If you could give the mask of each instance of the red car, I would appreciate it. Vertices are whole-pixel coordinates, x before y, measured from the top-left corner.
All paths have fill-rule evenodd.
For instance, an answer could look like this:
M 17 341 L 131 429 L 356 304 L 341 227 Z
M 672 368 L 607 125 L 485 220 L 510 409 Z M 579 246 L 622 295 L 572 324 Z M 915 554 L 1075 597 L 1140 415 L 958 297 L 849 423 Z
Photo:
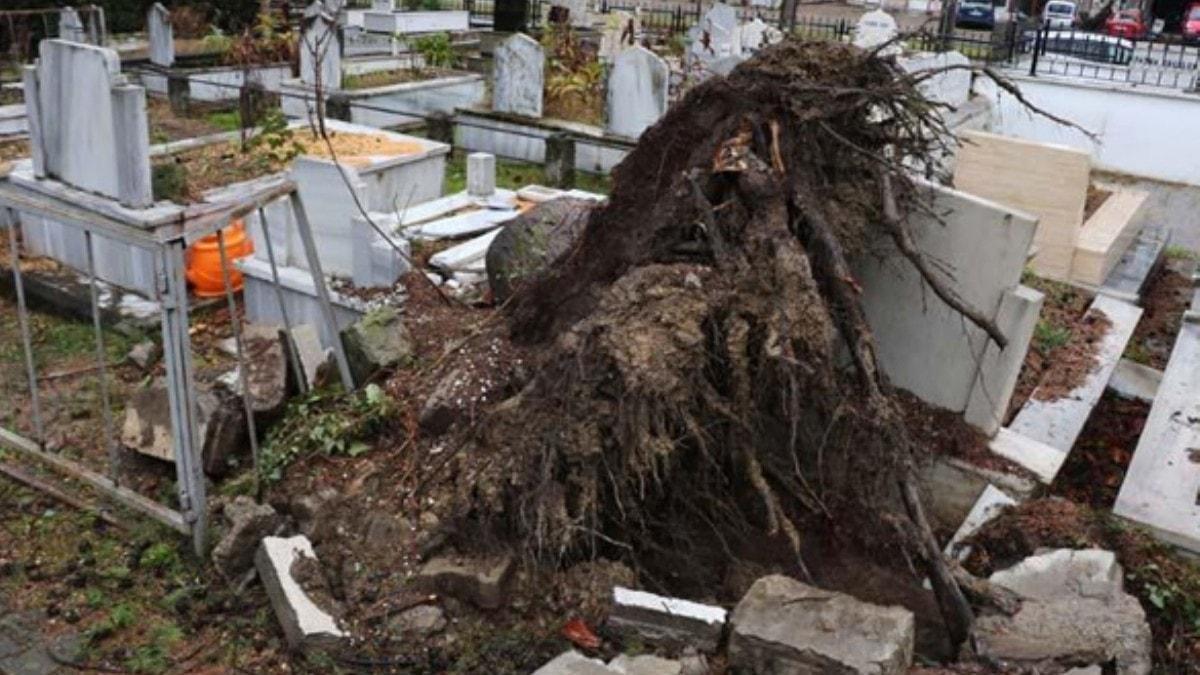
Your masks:
M 1183 38 L 1187 41 L 1200 41 L 1200 3 L 1195 3 L 1188 6 L 1182 18 L 1182 32 Z
M 1105 30 L 1108 35 L 1121 38 L 1134 39 L 1144 38 L 1148 32 L 1148 26 L 1141 11 L 1137 9 L 1125 9 L 1112 14 L 1106 21 Z

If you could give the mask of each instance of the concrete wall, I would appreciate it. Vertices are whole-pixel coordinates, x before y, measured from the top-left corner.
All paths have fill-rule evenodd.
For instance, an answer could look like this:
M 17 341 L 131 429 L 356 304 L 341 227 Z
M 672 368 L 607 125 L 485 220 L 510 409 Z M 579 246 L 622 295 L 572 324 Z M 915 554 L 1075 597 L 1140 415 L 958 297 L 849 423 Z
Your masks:
M 453 114 L 457 109 L 481 105 L 486 97 L 486 85 L 481 75 L 471 74 L 462 76 L 361 90 L 345 90 L 337 93 L 349 102 L 352 123 L 375 127 L 389 127 L 422 120 L 424 116 L 433 113 Z M 308 119 L 312 105 L 312 91 L 297 80 L 285 82 L 281 90 L 281 107 L 285 115 L 293 118 Z M 406 115 L 401 112 L 411 112 L 418 116 Z
M 179 69 L 179 75 L 187 77 L 189 84 L 189 98 L 196 101 L 215 102 L 237 100 L 244 81 L 243 70 L 226 67 L 216 67 L 209 69 Z M 291 77 L 291 69 L 288 64 L 257 67 L 250 71 L 250 80 L 270 91 L 278 91 L 283 82 Z M 157 72 L 146 71 L 140 77 L 142 84 L 149 92 L 165 96 L 168 92 L 167 75 L 165 71 Z
M 928 187 L 930 204 L 945 224 L 925 214 L 913 214 L 908 225 L 917 247 L 929 259 L 950 267 L 938 275 L 962 299 L 995 321 L 1011 343 L 1000 353 L 979 330 L 933 294 L 910 263 L 896 251 L 890 239 L 881 233 L 855 265 L 856 275 L 865 290 L 861 302 L 875 336 L 880 366 L 896 386 L 906 389 L 930 403 L 960 413 L 972 408 L 968 421 L 990 433 L 998 429 L 1001 412 L 1007 407 L 1041 304 L 1040 294 L 1018 287 L 1024 262 L 1037 223 L 1032 217 L 967 194 L 940 187 Z
M 982 87 L 981 91 L 997 102 L 991 130 L 999 134 L 1043 142 L 1065 144 L 1091 153 L 1094 166 L 1101 169 L 1167 181 L 1200 186 L 1200 134 L 1191 133 L 1196 119 L 1200 118 L 1200 98 L 1182 93 L 1079 81 L 1045 76 L 1034 78 L 1014 76 L 1023 93 L 1032 103 L 1049 112 L 1070 120 L 1096 134 L 1096 141 L 1080 132 L 1029 112 L 1011 95 L 997 92 L 993 86 Z
M 545 160 L 545 139 L 556 133 L 569 131 L 569 127 L 553 128 L 548 121 L 538 125 L 518 123 L 464 110 L 459 112 L 455 119 L 455 146 L 473 152 L 487 152 L 503 158 L 542 164 Z M 585 134 L 577 134 L 576 139 L 576 154 L 575 169 L 590 173 L 607 174 L 628 154 L 629 149 L 599 140 L 589 144 Z

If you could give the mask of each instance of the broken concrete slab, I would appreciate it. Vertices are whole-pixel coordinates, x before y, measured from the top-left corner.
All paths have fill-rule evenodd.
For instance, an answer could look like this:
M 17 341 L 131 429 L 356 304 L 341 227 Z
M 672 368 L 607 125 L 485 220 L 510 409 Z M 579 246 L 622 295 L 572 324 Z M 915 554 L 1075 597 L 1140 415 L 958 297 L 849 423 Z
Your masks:
M 363 383 L 381 369 L 396 366 L 411 357 L 413 348 L 411 338 L 398 310 L 392 307 L 380 307 L 370 311 L 343 332 L 343 342 L 355 382 Z
M 1110 552 L 1099 550 L 1077 551 L 1059 549 L 1032 556 L 1016 566 L 993 574 L 989 581 L 1023 596 L 1021 609 L 1013 616 L 996 615 L 979 617 L 972 629 L 972 637 L 980 656 L 1020 669 L 1043 666 L 1050 662 L 1066 667 L 1090 664 L 1115 664 L 1116 673 L 1142 675 L 1151 670 L 1152 636 L 1143 610 L 1137 599 L 1123 591 L 1121 569 Z
M 1149 528 L 1156 537 L 1194 552 L 1200 552 L 1200 507 L 1197 503 L 1197 495 L 1200 491 L 1200 465 L 1195 462 L 1196 448 L 1200 447 L 1200 324 L 1184 323 L 1179 333 L 1114 507 L 1114 513 Z
M 440 269 L 454 271 L 485 271 L 484 259 L 491 244 L 503 229 L 499 228 L 440 252 L 430 257 L 429 262 L 432 266 Z
M 446 627 L 447 623 L 444 611 L 436 605 L 419 605 L 399 613 L 388 620 L 388 629 L 393 634 L 405 636 L 425 636 L 440 632 Z
M 608 625 L 616 630 L 635 632 L 648 641 L 667 646 L 692 646 L 701 651 L 713 651 L 719 644 L 727 616 L 726 609 L 681 599 L 667 597 L 617 586 L 613 590 L 613 607 L 609 614 Z
M 1037 388 L 1007 429 L 1014 434 L 1055 449 L 1057 453 L 1033 458 L 1031 468 L 1047 483 L 1051 482 L 1080 434 L 1091 413 L 1106 389 L 1112 374 L 1142 315 L 1141 308 L 1101 294 L 1094 299 L 1088 312 L 1103 314 L 1112 324 L 1101 339 L 1095 358 L 1096 362 L 1082 383 L 1069 393 L 1046 400 L 1039 400 Z M 1009 457 L 1020 464 L 1028 459 Z
M 230 458 L 242 452 L 246 446 L 246 433 L 243 407 L 236 398 L 200 386 L 195 394 L 197 429 L 200 441 L 202 468 L 211 475 L 220 476 L 227 470 Z M 166 461 L 174 461 L 174 440 L 169 398 L 165 381 L 159 378 L 146 387 L 137 391 L 127 400 L 121 432 L 121 442 L 124 446 L 142 454 Z
M 648 654 L 635 656 L 622 654 L 610 661 L 608 666 L 611 671 L 625 675 L 683 675 L 683 666 L 679 661 Z
M 970 553 L 970 546 L 959 546 L 965 540 L 998 515 L 1004 508 L 1017 504 L 1016 500 L 989 483 L 977 501 L 945 547 L 945 554 L 959 561 L 965 560 Z
M 310 647 L 328 648 L 336 645 L 348 635 L 339 627 L 335 618 L 328 612 L 317 605 L 302 588 L 292 573 L 292 566 L 303 558 L 317 558 L 310 541 L 301 535 L 288 538 L 267 537 L 263 539 L 255 557 L 255 564 L 268 595 L 274 612 L 285 634 L 289 647 L 298 650 Z
M 146 371 L 156 364 L 161 355 L 161 351 L 156 343 L 151 340 L 145 340 L 134 345 L 130 350 L 127 356 L 128 361 L 142 370 Z
M 1140 400 L 1152 404 L 1163 376 L 1163 372 L 1154 368 L 1123 358 L 1121 358 L 1114 370 L 1108 384 L 1108 389 L 1125 398 Z
M 290 392 L 288 386 L 290 368 L 278 327 L 272 325 L 245 323 L 242 328 L 242 342 L 251 407 L 256 423 L 266 425 L 278 418 L 283 412 Z M 240 371 L 237 367 L 217 380 L 228 391 L 237 396 L 242 396 L 243 390 Z M 236 341 L 232 348 L 236 355 Z
M 455 556 L 442 556 L 431 559 L 414 576 L 414 583 L 421 587 L 467 601 L 483 609 L 496 609 L 506 601 L 508 581 L 515 567 L 514 559 L 509 555 L 484 559 L 467 558 Z
M 911 664 L 915 639 L 915 620 L 912 612 L 900 607 L 882 607 L 862 602 L 850 596 L 813 587 L 782 575 L 771 575 L 758 580 L 737 605 L 732 615 L 728 659 L 732 667 L 758 673 L 793 674 L 820 672 L 855 673 L 884 675 L 905 673 Z
M 1030 477 L 1010 475 L 996 470 L 976 466 L 957 458 L 940 457 L 921 469 L 922 498 L 927 508 L 929 517 L 935 528 L 948 531 L 958 529 L 990 484 L 1018 502 L 1031 497 L 1039 487 L 1038 482 Z
M 589 658 L 572 649 L 559 655 L 534 672 L 533 675 L 613 675 L 614 671 L 608 668 L 602 660 Z
M 239 496 L 225 506 L 224 517 L 228 524 L 228 530 L 214 548 L 211 555 L 214 566 L 227 578 L 235 578 L 251 567 L 260 542 L 263 538 L 274 534 L 282 522 L 282 518 L 269 504 L 257 504 L 251 497 Z

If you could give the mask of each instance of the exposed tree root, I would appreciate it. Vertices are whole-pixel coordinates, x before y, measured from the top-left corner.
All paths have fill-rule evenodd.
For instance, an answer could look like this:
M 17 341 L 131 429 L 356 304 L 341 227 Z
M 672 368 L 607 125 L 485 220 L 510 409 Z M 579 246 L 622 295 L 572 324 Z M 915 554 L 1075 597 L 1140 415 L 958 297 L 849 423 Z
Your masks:
M 889 238 L 943 300 L 1003 346 L 1005 337 L 984 315 L 959 299 L 915 249 L 907 230 L 906 214 L 927 207 L 920 187 L 902 167 L 933 165 L 951 143 L 937 110 L 893 62 L 841 44 L 788 42 L 764 51 L 729 75 L 700 84 L 651 129 L 617 170 L 610 204 L 593 212 L 576 248 L 532 280 L 507 308 L 514 339 L 544 346 L 538 375 L 518 397 L 494 411 L 474 450 L 487 456 L 486 469 L 458 479 L 475 530 L 522 542 L 531 554 L 545 561 L 604 552 L 631 560 L 691 547 L 681 522 L 704 522 L 726 552 L 753 544 L 746 533 L 761 532 L 793 549 L 798 574 L 807 575 L 801 551 L 808 533 L 836 531 L 871 547 L 900 549 L 929 575 L 954 642 L 964 641 L 974 616 L 959 583 L 966 579 L 943 558 L 925 517 L 914 482 L 921 449 L 914 446 L 890 386 L 880 372 L 850 263 L 873 241 Z

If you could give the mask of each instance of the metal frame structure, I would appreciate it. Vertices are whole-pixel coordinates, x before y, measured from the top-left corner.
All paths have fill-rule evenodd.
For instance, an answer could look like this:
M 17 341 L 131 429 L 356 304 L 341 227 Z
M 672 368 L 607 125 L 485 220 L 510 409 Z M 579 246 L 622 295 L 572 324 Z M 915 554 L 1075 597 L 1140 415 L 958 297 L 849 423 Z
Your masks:
M 276 259 L 270 243 L 264 206 L 279 199 L 289 198 L 321 308 L 323 320 L 336 329 L 334 312 L 305 208 L 294 184 L 287 180 L 254 192 L 235 206 L 152 229 L 132 225 L 90 208 L 18 186 L 0 176 L 0 213 L 7 213 L 11 271 L 16 295 L 34 438 L 27 438 L 16 430 L 0 426 L 0 446 L 18 451 L 91 486 L 105 496 L 191 537 L 196 553 L 203 556 L 207 547 L 206 491 L 202 467 L 193 361 L 189 330 L 188 297 L 185 274 L 185 249 L 200 238 L 216 233 L 224 274 L 225 295 L 229 306 L 235 341 L 239 384 L 244 399 L 255 470 L 258 476 L 259 456 L 242 330 L 229 272 L 223 229 L 239 218 L 256 211 L 266 239 L 274 286 L 281 306 L 287 340 L 292 341 L 292 325 L 283 302 Z M 42 217 L 82 231 L 86 248 L 86 257 L 104 429 L 109 466 L 107 476 L 48 449 L 17 236 L 21 213 Z M 151 252 L 155 264 L 155 298 L 159 305 L 179 506 L 177 511 L 120 484 L 120 446 L 112 416 L 93 239 L 97 234 Z M 334 352 L 340 376 L 347 391 L 354 386 L 346 355 L 340 342 L 335 341 Z M 301 372 L 295 349 L 288 349 L 294 370 Z

